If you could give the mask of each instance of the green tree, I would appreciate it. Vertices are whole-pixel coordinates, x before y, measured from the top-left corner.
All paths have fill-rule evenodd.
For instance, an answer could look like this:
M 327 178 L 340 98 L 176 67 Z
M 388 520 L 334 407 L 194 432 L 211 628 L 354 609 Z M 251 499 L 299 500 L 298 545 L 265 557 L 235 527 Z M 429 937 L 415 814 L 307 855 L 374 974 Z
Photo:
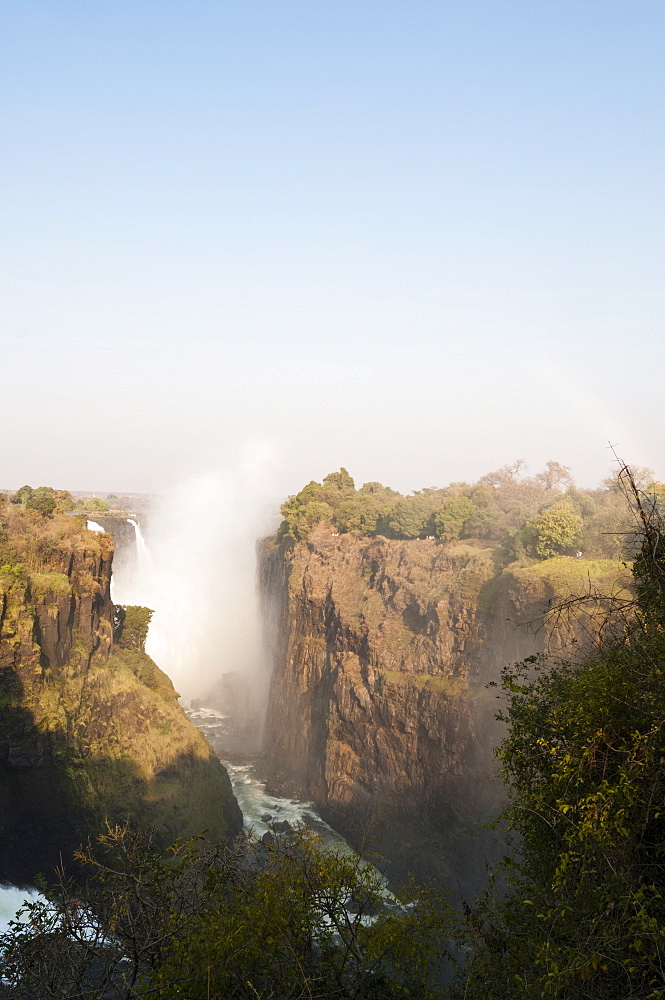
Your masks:
M 75 509 L 76 505 L 70 493 L 65 490 L 55 490 L 56 508 L 57 512 L 70 512 Z
M 33 509 L 37 511 L 44 517 L 51 518 L 57 506 L 56 494 L 54 489 L 50 487 L 38 487 L 36 490 L 32 491 L 30 496 L 25 500 L 25 505 L 26 509 Z
M 503 513 L 497 499 L 497 492 L 495 488 L 482 482 L 470 488 L 468 497 L 474 505 L 475 511 L 464 525 L 462 533 L 462 537 L 475 537 L 483 539 L 499 540 L 503 538 L 505 533 L 502 529 Z
M 447 499 L 433 517 L 434 530 L 436 535 L 445 541 L 452 541 L 458 539 L 464 525 L 477 511 L 475 504 L 468 498 L 464 496 L 460 496 Z
M 407 539 L 413 539 L 427 535 L 431 528 L 431 520 L 434 513 L 441 504 L 442 491 L 422 491 L 411 496 L 401 498 L 395 504 L 390 513 L 387 528 L 392 537 Z
M 10 501 L 13 504 L 18 504 L 25 505 L 26 501 L 33 495 L 33 489 L 28 485 L 24 485 L 11 496 Z
M 325 509 L 320 506 L 312 508 L 307 505 L 314 503 L 319 504 L 324 503 L 322 498 L 324 490 L 323 485 L 315 481 L 311 481 L 296 494 L 289 497 L 281 506 L 280 510 L 284 519 L 281 524 L 278 533 L 279 538 L 287 537 L 296 540 L 301 540 L 318 521 L 329 518 L 333 512 L 329 504 L 325 504 Z M 307 506 L 307 511 L 302 513 Z
M 329 519 L 333 512 L 331 507 L 322 501 L 314 500 L 301 504 L 296 497 L 292 497 L 283 504 L 281 509 L 284 519 L 278 533 L 280 537 L 286 537 L 299 541 L 305 538 L 316 524 Z
M 140 606 L 124 606 L 116 605 L 114 620 L 114 643 L 124 649 L 135 649 L 145 653 L 145 644 L 151 619 L 154 613 L 151 609 Z
M 95 497 L 91 497 L 84 502 L 83 509 L 88 512 L 100 512 L 109 510 L 109 505 L 107 502 Z
M 341 492 L 347 493 L 353 491 L 355 488 L 353 479 L 345 468 L 341 467 L 339 471 L 331 473 L 325 476 L 323 480 L 323 484 L 333 488 L 337 489 Z
M 127 825 L 109 827 L 107 834 L 99 837 L 95 849 L 89 844 L 75 855 L 88 877 L 85 882 L 75 882 L 60 870 L 53 885 L 40 878 L 41 897 L 25 906 L 22 924 L 14 924 L 9 934 L 0 935 L 0 956 L 4 979 L 10 997 L 49 997 L 53 1000 L 129 1000 L 154 994 L 149 985 L 163 957 L 170 937 L 206 898 L 205 887 L 209 869 L 219 864 L 222 850 L 200 851 L 195 840 L 158 852 L 147 831 L 134 831 Z
M 301 489 L 295 498 L 298 502 L 300 506 L 302 506 L 309 502 L 320 500 L 323 488 L 322 484 L 315 481 L 310 481 L 306 486 Z
M 337 507 L 343 501 L 353 496 L 355 492 L 354 481 L 346 469 L 342 467 L 338 472 L 331 473 L 324 477 L 322 487 L 318 499 L 329 504 L 333 508 Z
M 332 998 L 440 998 L 435 982 L 445 957 L 445 933 L 449 926 L 449 910 L 443 904 L 432 905 L 426 894 L 406 896 L 387 909 L 383 876 L 356 857 L 323 849 L 317 839 L 305 831 L 291 837 L 273 840 L 255 877 L 233 887 L 216 906 L 201 911 L 160 972 L 158 981 L 172 982 L 180 969 L 187 968 L 190 976 L 185 987 L 172 987 L 163 995 L 170 1000 L 205 1000 L 209 995 L 253 999 L 258 996 Z
M 589 519 L 593 517 L 597 509 L 597 504 L 593 497 L 585 493 L 581 492 L 573 485 L 566 490 L 565 497 L 568 500 L 575 506 L 585 522 Z M 622 505 L 625 513 L 625 503 Z
M 562 553 L 574 546 L 578 539 L 583 526 L 582 518 L 575 506 L 570 500 L 564 499 L 542 511 L 540 515 L 532 521 L 529 527 L 532 538 L 532 545 L 534 553 L 538 558 L 545 559 Z
M 375 534 L 380 521 L 387 515 L 391 508 L 390 498 L 384 493 L 366 493 L 358 492 L 354 496 L 342 501 L 334 511 L 334 521 L 344 531 L 359 531 L 367 535 Z
M 396 491 L 389 487 L 383 485 L 377 481 L 371 481 L 363 484 L 359 491 L 361 493 L 384 495 L 390 497 L 398 497 L 399 495 Z

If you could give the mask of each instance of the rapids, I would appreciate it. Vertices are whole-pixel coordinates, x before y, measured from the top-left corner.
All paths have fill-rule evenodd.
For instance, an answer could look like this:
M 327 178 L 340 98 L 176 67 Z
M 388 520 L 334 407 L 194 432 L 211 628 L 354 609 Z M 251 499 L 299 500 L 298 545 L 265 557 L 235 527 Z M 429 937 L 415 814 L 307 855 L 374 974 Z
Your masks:
M 36 889 L 21 889 L 11 885 L 0 885 L 0 934 L 9 931 L 9 922 L 17 919 L 17 911 L 23 906 L 24 902 L 30 902 L 35 900 L 39 895 Z
M 245 830 L 259 837 L 270 829 L 271 824 L 288 822 L 293 828 L 304 823 L 313 829 L 325 845 L 347 853 L 354 853 L 345 839 L 322 819 L 313 803 L 269 794 L 266 790 L 266 780 L 264 760 L 261 754 L 254 752 L 250 740 L 244 740 L 239 736 L 233 719 L 212 708 L 201 707 L 187 710 L 188 717 L 199 728 L 215 751 L 229 773 L 234 793 L 243 814 Z

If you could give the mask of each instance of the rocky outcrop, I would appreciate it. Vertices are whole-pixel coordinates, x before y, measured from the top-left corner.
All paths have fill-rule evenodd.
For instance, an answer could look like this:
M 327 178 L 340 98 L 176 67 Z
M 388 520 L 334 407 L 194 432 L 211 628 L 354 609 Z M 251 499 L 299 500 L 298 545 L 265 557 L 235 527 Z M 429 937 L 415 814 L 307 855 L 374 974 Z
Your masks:
M 206 830 L 217 840 L 240 832 L 241 817 L 227 774 L 198 730 L 187 720 L 169 680 L 142 651 L 113 648 L 113 606 L 109 597 L 113 544 L 108 535 L 94 534 L 72 518 L 43 523 L 48 536 L 41 539 L 39 518 L 12 511 L 0 537 L 3 549 L 0 572 L 0 881 L 30 882 L 37 871 L 51 871 L 61 858 L 66 864 L 78 844 L 102 830 L 106 822 L 132 821 L 153 825 L 161 843 Z M 30 545 L 19 534 L 24 526 L 31 534 Z
M 264 541 L 260 547 L 260 577 L 268 617 L 273 623 L 274 668 L 264 742 L 274 791 L 313 799 L 325 815 L 355 842 L 379 848 L 392 860 L 396 871 L 412 870 L 446 881 L 461 892 L 480 879 L 479 848 L 470 841 L 471 831 L 490 814 L 500 795 L 492 749 L 500 737 L 495 689 L 487 687 L 505 665 L 546 649 L 568 647 L 584 638 L 578 621 L 563 617 L 554 626 L 542 623 L 543 613 L 555 596 L 580 587 L 589 571 L 602 587 L 621 574 L 619 565 L 561 558 L 537 565 L 500 569 L 493 551 L 470 543 L 444 545 L 431 540 L 397 541 L 331 534 L 330 528 L 319 527 L 302 543 Z

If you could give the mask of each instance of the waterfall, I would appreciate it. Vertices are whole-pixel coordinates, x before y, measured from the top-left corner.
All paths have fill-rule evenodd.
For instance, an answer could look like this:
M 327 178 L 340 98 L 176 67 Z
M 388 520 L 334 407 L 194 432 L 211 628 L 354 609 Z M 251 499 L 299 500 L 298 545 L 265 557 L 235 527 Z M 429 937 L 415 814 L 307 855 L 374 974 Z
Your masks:
M 112 598 L 116 604 L 134 604 L 151 608 L 154 612 L 146 643 L 146 650 L 186 699 L 205 697 L 225 676 L 228 688 L 247 691 L 249 700 L 255 703 L 265 694 L 268 680 L 255 583 L 255 539 L 267 530 L 265 488 L 256 472 L 242 468 L 229 473 L 211 472 L 181 486 L 154 506 L 149 513 L 147 539 L 137 518 L 126 518 L 134 531 L 136 543 L 134 552 L 125 552 L 114 573 Z
M 124 547 L 115 555 L 111 585 L 111 598 L 114 604 L 125 605 L 137 605 L 155 608 L 153 591 L 154 587 L 152 576 L 153 562 L 149 548 L 138 520 L 134 518 L 126 518 L 126 523 L 132 526 L 134 537 L 134 547 L 128 551 Z
M 105 529 L 100 525 L 96 522 L 91 520 L 87 520 L 87 529 L 94 532 L 99 533 L 105 533 Z
M 144 572 L 149 569 L 152 563 L 151 555 L 140 525 L 137 520 L 131 518 L 127 518 L 127 522 L 133 526 L 135 534 L 137 557 L 137 569 L 139 573 Z

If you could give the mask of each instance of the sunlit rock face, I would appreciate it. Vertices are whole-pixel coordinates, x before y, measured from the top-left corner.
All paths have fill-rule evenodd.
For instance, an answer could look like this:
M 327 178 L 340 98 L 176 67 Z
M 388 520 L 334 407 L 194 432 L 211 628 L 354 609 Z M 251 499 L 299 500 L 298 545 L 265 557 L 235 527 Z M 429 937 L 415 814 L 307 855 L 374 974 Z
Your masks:
M 470 832 L 496 808 L 501 795 L 492 748 L 500 738 L 496 689 L 487 687 L 505 665 L 547 648 L 560 648 L 578 636 L 575 622 L 560 620 L 555 628 L 518 627 L 517 622 L 537 621 L 560 586 L 537 568 L 498 569 L 492 550 L 465 543 L 446 546 L 431 540 L 397 541 L 335 534 L 320 526 L 302 544 L 265 542 L 259 547 L 260 578 L 267 616 L 272 622 L 274 668 L 264 740 L 275 791 L 312 798 L 327 818 L 358 843 L 386 852 L 398 872 L 412 870 L 446 881 L 464 895 L 482 879 L 482 849 Z
M 44 544 L 39 536 L 40 525 L 33 520 L 34 545 L 21 554 L 20 514 L 11 512 L 12 521 L 5 530 L 3 559 L 14 558 L 0 569 L 0 880 L 28 885 L 38 871 L 50 872 L 62 859 L 66 865 L 78 844 L 104 829 L 105 820 L 152 824 L 161 842 L 205 830 L 220 840 L 239 831 L 242 820 L 226 773 L 199 732 L 186 719 L 170 681 L 140 649 L 119 649 L 113 646 L 113 605 L 109 594 L 114 542 L 110 536 L 63 519 L 61 530 L 57 518 L 44 525 Z

